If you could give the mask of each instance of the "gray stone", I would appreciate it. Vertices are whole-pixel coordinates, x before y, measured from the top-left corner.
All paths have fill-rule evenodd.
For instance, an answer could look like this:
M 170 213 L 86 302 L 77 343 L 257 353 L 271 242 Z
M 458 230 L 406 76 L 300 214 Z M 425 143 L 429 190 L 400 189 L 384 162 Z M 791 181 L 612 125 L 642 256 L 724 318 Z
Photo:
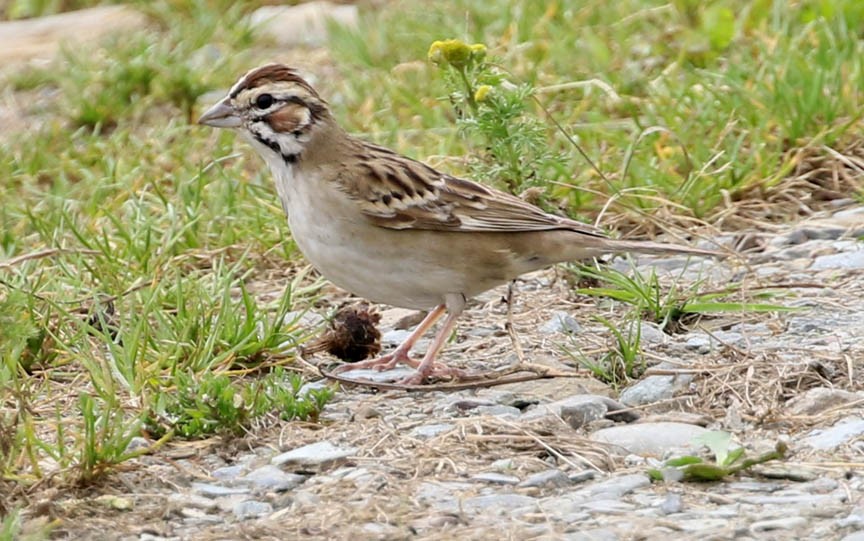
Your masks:
M 584 497 L 584 499 L 617 499 L 637 489 L 645 487 L 650 485 L 650 480 L 646 474 L 630 474 L 617 477 L 612 477 L 603 481 L 579 490 L 571 494 L 577 497 Z
M 622 538 L 612 530 L 604 528 L 596 528 L 594 529 L 590 529 L 566 533 L 560 538 L 566 541 L 617 541 Z
M 499 511 L 516 514 L 514 510 L 535 505 L 537 501 L 536 498 L 512 493 L 503 493 L 501 494 L 492 494 L 473 497 L 465 499 L 462 503 L 462 507 L 466 511 L 482 512 Z
M 303 385 L 296 394 L 300 397 L 306 397 L 311 391 L 316 390 L 320 390 L 328 388 L 330 385 L 327 379 L 321 379 L 323 380 L 307 382 Z
M 194 494 L 187 494 L 177 493 L 175 494 L 171 494 L 168 498 L 168 502 L 176 506 L 188 507 L 200 509 L 206 511 L 218 509 L 218 504 L 214 499 Z
M 596 420 L 604 418 L 608 410 L 607 405 L 601 401 L 586 401 L 577 404 L 562 406 L 560 410 L 560 414 L 563 420 L 569 424 L 573 429 L 578 429 Z
M 594 403 L 602 405 L 607 411 L 612 412 L 621 409 L 627 409 L 624 405 L 610 398 L 598 395 L 582 394 L 578 394 L 546 404 L 540 404 L 524 412 L 521 417 L 521 421 L 530 421 L 550 416 L 555 417 L 562 416 L 562 410 L 565 408 L 578 408 L 587 403 Z
M 602 499 L 600 500 L 594 500 L 583 503 L 581 507 L 593 513 L 608 514 L 623 514 L 632 512 L 635 508 L 634 505 L 614 499 Z
M 232 495 L 245 494 L 249 493 L 249 489 L 240 487 L 227 487 L 219 485 L 206 483 L 193 482 L 191 486 L 193 490 L 205 496 L 212 497 L 219 497 Z
M 322 441 L 300 447 L 273 457 L 271 463 L 275 465 L 291 464 L 295 464 L 307 466 L 316 466 L 335 461 L 344 459 L 356 453 L 357 449 L 353 447 L 344 448 L 340 448 L 327 441 Z
M 670 422 L 659 422 L 655 423 L 641 423 L 616 426 L 599 430 L 590 436 L 596 441 L 615 445 L 624 449 L 629 453 L 659 457 L 663 457 L 670 449 L 690 449 L 699 448 L 698 444 L 693 443 L 694 438 L 708 432 L 705 428 L 695 425 Z
M 485 415 L 506 418 L 512 418 L 519 417 L 522 413 L 522 411 L 516 407 L 497 404 L 496 405 L 484 406 L 479 406 L 472 411 L 472 414 L 478 416 Z
M 230 481 L 243 474 L 247 469 L 245 465 L 241 465 L 237 465 L 227 466 L 215 469 L 209 474 L 214 478 L 221 481 Z
M 149 441 L 145 438 L 138 436 L 134 436 L 129 442 L 126 448 L 125 453 L 133 453 L 137 451 L 142 451 L 148 449 L 151 445 Z
M 843 537 L 840 541 L 864 541 L 864 531 L 858 531 L 849 534 Z
M 787 402 L 785 406 L 789 413 L 793 415 L 816 415 L 826 410 L 852 402 L 863 398 L 855 393 L 839 389 L 834 389 L 823 387 L 809 389 L 802 394 L 796 396 Z
M 760 496 L 744 496 L 739 498 L 739 502 L 756 505 L 768 505 L 787 506 L 791 505 L 820 506 L 824 506 L 834 504 L 841 500 L 842 496 L 826 495 L 820 495 L 800 494 L 798 495 L 782 495 Z
M 553 469 L 537 473 L 531 475 L 519 484 L 520 487 L 547 487 L 545 486 L 562 487 L 568 486 L 573 483 L 568 476 L 563 472 L 557 469 Z
M 711 339 L 706 335 L 699 334 L 688 337 L 684 345 L 687 350 L 694 351 L 701 354 L 708 354 L 711 350 Z
M 521 481 L 518 477 L 495 472 L 483 472 L 471 476 L 470 479 L 474 481 L 493 484 L 506 485 L 516 485 Z
M 581 326 L 575 318 L 565 311 L 554 311 L 549 320 L 542 324 L 539 329 L 540 332 L 546 334 L 562 333 L 569 334 L 576 334 L 581 330 Z
M 864 419 L 857 417 L 848 417 L 839 421 L 832 426 L 828 428 L 811 431 L 803 441 L 803 443 L 815 449 L 826 450 L 835 448 L 847 442 L 864 434 Z
M 845 517 L 837 521 L 838 527 L 850 527 L 858 529 L 864 529 L 864 507 L 859 506 L 854 509 Z
M 295 488 L 306 481 L 307 477 L 302 475 L 285 472 L 277 466 L 273 465 L 264 465 L 242 477 L 238 480 L 252 483 L 256 488 L 278 491 L 286 491 Z
M 244 500 L 246 501 L 239 502 L 233 507 L 232 512 L 238 519 L 243 520 L 267 515 L 273 512 L 273 507 L 270 503 L 251 500 Z
M 250 24 L 258 32 L 276 41 L 279 45 L 286 46 L 306 45 L 311 46 L 320 46 L 326 43 L 329 35 L 328 25 L 331 21 L 340 25 L 353 28 L 357 26 L 359 19 L 357 5 L 342 5 L 324 1 L 313 1 L 295 6 L 263 6 L 254 11 L 250 17 Z
M 754 534 L 764 532 L 779 530 L 790 530 L 806 526 L 808 522 L 807 518 L 799 516 L 789 516 L 789 517 L 767 520 L 756 521 L 751 524 L 750 529 Z
M 581 483 L 586 482 L 595 478 L 597 474 L 594 470 L 584 470 L 584 471 L 573 473 L 567 476 L 572 484 L 577 484 Z
M 854 251 L 844 252 L 829 255 L 817 256 L 810 268 L 813 270 L 836 269 L 860 269 L 864 268 L 864 249 L 859 249 Z
M 445 423 L 439 423 L 437 424 L 431 424 L 418 426 L 411 430 L 410 435 L 413 437 L 421 439 L 430 439 L 455 429 L 455 424 Z
M 666 515 L 678 513 L 682 512 L 683 508 L 683 501 L 680 494 L 673 493 L 669 493 L 660 504 L 659 509 L 662 514 Z
M 656 345 L 665 344 L 670 341 L 670 336 L 663 331 L 658 324 L 646 321 L 640 321 L 640 340 L 643 345 Z
M 637 406 L 649 404 L 672 398 L 679 393 L 688 389 L 694 377 L 689 374 L 680 374 L 678 375 L 654 375 L 645 377 L 622 391 L 619 398 L 622 403 L 628 406 Z M 661 363 L 657 368 L 670 368 L 674 366 L 670 363 Z
M 389 382 L 396 381 L 407 378 L 416 372 L 413 368 L 402 366 L 398 366 L 393 369 L 380 371 L 372 369 L 357 369 L 346 373 L 345 376 L 357 380 L 364 380 L 374 382 Z

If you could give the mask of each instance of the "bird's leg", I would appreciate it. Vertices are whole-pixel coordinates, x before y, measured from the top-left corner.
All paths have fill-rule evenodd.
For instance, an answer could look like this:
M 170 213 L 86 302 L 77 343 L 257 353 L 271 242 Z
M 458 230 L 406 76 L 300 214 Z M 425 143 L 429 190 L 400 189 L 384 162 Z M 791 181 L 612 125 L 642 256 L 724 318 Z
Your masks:
M 416 368 L 422 364 L 409 356 L 410 351 L 416 343 L 437 321 L 444 313 L 446 309 L 445 304 L 441 304 L 430 312 L 426 316 L 411 334 L 392 352 L 376 358 L 340 366 L 332 372 L 337 373 L 345 372 L 353 370 L 372 368 L 380 371 L 394 368 L 397 364 L 402 363 Z
M 447 314 L 441 328 L 436 334 L 415 374 L 403 380 L 402 384 L 421 384 L 428 376 L 460 376 L 465 373 L 461 370 L 440 365 L 435 367 L 435 360 L 437 355 L 446 343 L 456 324 L 458 318 L 464 309 L 467 299 L 461 294 L 448 294 L 445 298 L 445 305 L 439 306 L 440 309 L 446 306 Z

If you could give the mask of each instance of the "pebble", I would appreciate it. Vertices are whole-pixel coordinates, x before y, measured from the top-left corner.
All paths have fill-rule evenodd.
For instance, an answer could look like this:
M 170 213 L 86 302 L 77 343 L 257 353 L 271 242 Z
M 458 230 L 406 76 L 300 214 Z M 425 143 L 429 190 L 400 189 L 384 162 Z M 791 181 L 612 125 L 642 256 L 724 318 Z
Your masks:
M 864 434 L 864 420 L 860 417 L 848 417 L 839 421 L 829 428 L 821 429 L 817 429 L 811 432 L 804 438 L 803 443 L 815 449 L 827 450 L 838 447 Z
M 667 400 L 688 389 L 694 377 L 689 374 L 679 374 L 677 375 L 653 375 L 643 378 L 622 391 L 619 399 L 625 406 L 639 406 Z M 667 368 L 677 368 L 672 363 L 660 363 L 656 368 L 662 369 Z
M 272 513 L 273 509 L 272 505 L 266 502 L 262 502 L 253 500 L 246 500 L 236 504 L 232 510 L 234 516 L 241 520 L 258 517 Z
M 554 469 L 532 474 L 519 484 L 520 487 L 565 487 L 572 484 L 571 479 L 564 472 Z
M 505 485 L 515 485 L 520 483 L 520 479 L 515 476 L 502 474 L 495 472 L 484 472 L 470 476 L 470 480 L 486 483 Z
M 581 331 L 581 327 L 577 320 L 571 315 L 564 311 L 553 311 L 549 320 L 539 326 L 539 332 L 546 334 L 562 333 L 567 334 L 575 334 Z
M 245 494 L 249 493 L 249 489 L 240 487 L 227 487 L 220 485 L 195 482 L 191 485 L 193 490 L 205 496 L 212 497 L 216 497 L 232 495 Z
M 672 422 L 658 422 L 654 423 L 641 423 L 616 426 L 599 430 L 591 435 L 591 439 L 600 442 L 611 444 L 624 449 L 628 453 L 661 457 L 671 450 L 696 449 L 699 445 L 693 443 L 694 438 L 708 432 L 705 428 L 695 425 Z
M 537 502 L 536 498 L 519 494 L 511 493 L 504 493 L 500 494 L 492 494 L 467 498 L 462 502 L 462 506 L 465 511 L 484 512 L 494 511 L 511 516 L 518 516 L 517 510 L 521 509 L 527 512 L 526 508 L 533 505 Z
M 273 457 L 271 463 L 275 465 L 294 464 L 305 466 L 319 466 L 331 462 L 344 459 L 355 454 L 358 450 L 354 447 L 340 448 L 327 441 L 322 441 L 300 447 Z
M 683 508 L 683 500 L 679 494 L 671 493 L 664 498 L 659 507 L 660 512 L 665 515 L 673 514 L 682 512 Z
M 785 406 L 789 414 L 794 415 L 816 415 L 826 410 L 862 399 L 862 395 L 840 389 L 836 389 L 823 387 L 818 387 L 809 389 L 802 394 L 795 396 L 787 402 Z
M 239 481 L 249 482 L 257 488 L 278 491 L 285 491 L 293 489 L 306 481 L 307 477 L 303 475 L 285 472 L 277 466 L 273 465 L 264 465 L 241 477 Z
M 423 425 L 416 427 L 410 431 L 410 436 L 421 439 L 430 439 L 453 430 L 456 426 L 454 424 L 446 423 Z
M 790 530 L 802 527 L 807 524 L 807 519 L 799 516 L 792 516 L 783 518 L 770 520 L 766 520 L 754 522 L 750 525 L 750 531 L 755 534 L 777 530 Z

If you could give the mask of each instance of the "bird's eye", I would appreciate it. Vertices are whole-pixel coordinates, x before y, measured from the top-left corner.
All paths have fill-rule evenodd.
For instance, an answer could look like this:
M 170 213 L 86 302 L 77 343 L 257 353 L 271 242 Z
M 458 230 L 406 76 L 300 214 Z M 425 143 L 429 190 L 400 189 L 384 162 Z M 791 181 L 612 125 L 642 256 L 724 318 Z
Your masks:
M 273 104 L 274 100 L 273 95 L 265 93 L 258 96 L 255 100 L 255 106 L 259 109 L 265 110 L 269 108 Z

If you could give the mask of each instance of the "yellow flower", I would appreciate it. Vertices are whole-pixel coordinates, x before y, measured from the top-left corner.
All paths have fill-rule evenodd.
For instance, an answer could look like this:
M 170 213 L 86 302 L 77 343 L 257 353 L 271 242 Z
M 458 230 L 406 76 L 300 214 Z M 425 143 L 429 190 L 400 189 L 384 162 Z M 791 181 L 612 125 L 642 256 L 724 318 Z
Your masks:
M 428 53 L 428 59 L 434 63 L 440 65 L 446 63 L 458 69 L 463 69 L 468 66 L 472 60 L 479 60 L 486 56 L 486 47 L 482 44 L 475 44 L 470 46 L 461 40 L 452 39 L 448 40 L 441 40 L 433 42 L 430 47 Z
M 493 88 L 489 85 L 482 85 L 477 88 L 474 95 L 474 99 L 476 102 L 480 102 L 484 101 Z

